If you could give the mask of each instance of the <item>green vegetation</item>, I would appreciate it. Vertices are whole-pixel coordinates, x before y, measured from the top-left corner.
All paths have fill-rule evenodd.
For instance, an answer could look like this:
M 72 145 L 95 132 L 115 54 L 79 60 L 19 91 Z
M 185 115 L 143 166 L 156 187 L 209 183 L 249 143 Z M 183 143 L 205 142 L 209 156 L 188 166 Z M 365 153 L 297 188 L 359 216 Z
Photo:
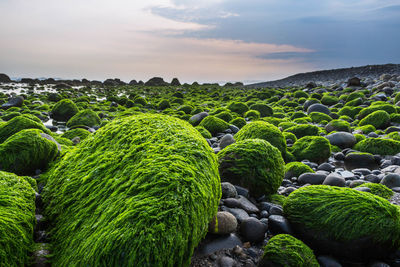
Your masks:
M 51 134 L 50 130 L 49 130 L 42 124 L 27 118 L 24 116 L 18 116 L 1 125 L 0 126 L 0 143 L 4 142 L 5 140 L 13 135 L 18 132 L 25 129 L 38 129 L 48 134 Z
M 213 135 L 222 132 L 227 129 L 229 128 L 229 124 L 223 120 L 212 115 L 209 115 L 202 120 L 199 125 L 204 127 L 206 129 Z
M 249 110 L 248 106 L 244 103 L 240 102 L 232 102 L 226 107 L 233 112 L 235 112 L 240 115 L 243 116 L 245 112 Z
M 218 153 L 219 171 L 222 181 L 226 181 L 248 188 L 251 193 L 256 196 L 274 194 L 282 183 L 284 172 L 284 162 L 280 153 L 279 150 L 266 141 L 261 139 L 248 139 L 235 142 Z
M 300 124 L 302 125 L 297 125 L 289 128 L 284 131 L 289 132 L 290 132 L 296 135 L 297 138 L 301 138 L 307 136 L 318 136 L 320 131 L 318 127 L 314 125 L 306 124 Z
M 366 139 L 361 141 L 356 144 L 354 148 L 355 149 L 362 152 L 365 152 L 373 154 L 386 155 L 394 155 L 398 153 L 400 153 L 400 141 L 393 140 L 389 139 L 377 138 L 368 138 Z
M 57 266 L 188 266 L 194 249 L 207 232 L 208 223 L 216 213 L 221 193 L 216 157 L 204 138 L 188 123 L 169 116 L 144 114 L 114 120 L 86 139 L 75 149 L 66 154 L 62 160 L 48 172 L 44 178 L 47 182 L 43 195 L 46 206 L 46 215 L 52 223 L 51 240 L 54 247 L 52 265 Z
M 255 104 L 254 104 L 249 107 L 251 110 L 255 110 L 259 112 L 261 117 L 265 117 L 272 116 L 273 114 L 273 109 L 269 106 L 266 104 L 257 103 Z
M 298 162 L 302 160 L 307 159 L 313 162 L 320 163 L 326 161 L 329 157 L 331 152 L 330 143 L 326 138 L 318 136 L 307 136 L 299 139 L 295 142 L 291 150 Z
M 307 172 L 314 173 L 314 169 L 313 171 L 312 168 L 305 164 L 301 162 L 291 162 L 287 164 L 286 163 L 284 171 L 285 173 L 285 177 L 298 177 L 302 174 Z
M 382 184 L 372 183 L 365 183 L 358 186 L 356 187 L 367 187 L 371 189 L 371 193 L 375 195 L 379 196 L 386 199 L 390 199 L 393 195 L 394 194 L 393 190 Z
M 61 137 L 66 138 L 71 140 L 75 137 L 79 137 L 82 142 L 85 138 L 86 138 L 91 134 L 88 130 L 80 128 L 75 128 L 77 129 L 73 129 L 66 131 L 63 135 L 62 133 Z
M 375 111 L 365 117 L 359 122 L 359 126 L 370 125 L 374 126 L 377 129 L 385 129 L 390 123 L 390 116 L 387 112 L 382 110 L 377 110 L 379 111 Z
M 325 128 L 328 133 L 334 131 L 338 131 L 351 132 L 351 130 L 350 123 L 346 121 L 336 119 L 329 122 L 325 127 Z
M 75 103 L 72 100 L 68 99 L 63 99 L 56 103 L 53 107 L 51 111 L 51 117 L 56 120 L 61 121 L 67 121 L 76 114 L 79 110 Z
M 300 240 L 290 235 L 286 234 L 278 234 L 271 238 L 268 243 L 265 247 L 263 256 L 259 265 L 257 265 L 261 267 L 276 266 L 299 267 L 318 267 L 320 266 L 312 250 L 305 244 Z
M 97 114 L 97 113 L 89 109 L 87 109 L 79 112 L 72 117 L 68 120 L 67 125 L 68 127 L 79 126 L 83 125 L 84 126 L 92 127 L 98 125 L 100 125 L 101 121 L 100 117 Z

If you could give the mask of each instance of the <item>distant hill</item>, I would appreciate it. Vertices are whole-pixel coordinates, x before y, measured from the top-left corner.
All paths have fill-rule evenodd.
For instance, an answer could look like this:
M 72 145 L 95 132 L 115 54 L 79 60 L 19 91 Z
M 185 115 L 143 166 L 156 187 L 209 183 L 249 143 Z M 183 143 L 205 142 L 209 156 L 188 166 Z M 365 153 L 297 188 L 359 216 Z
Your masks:
M 244 86 L 250 88 L 273 87 L 300 86 L 305 85 L 310 82 L 318 83 L 325 83 L 341 81 L 345 81 L 350 78 L 354 77 L 365 78 L 363 77 L 377 78 L 381 75 L 385 73 L 390 74 L 396 74 L 400 75 L 400 64 L 386 64 L 382 65 L 369 65 L 358 67 L 344 68 L 328 70 L 324 70 L 297 74 L 279 80 L 257 83 Z

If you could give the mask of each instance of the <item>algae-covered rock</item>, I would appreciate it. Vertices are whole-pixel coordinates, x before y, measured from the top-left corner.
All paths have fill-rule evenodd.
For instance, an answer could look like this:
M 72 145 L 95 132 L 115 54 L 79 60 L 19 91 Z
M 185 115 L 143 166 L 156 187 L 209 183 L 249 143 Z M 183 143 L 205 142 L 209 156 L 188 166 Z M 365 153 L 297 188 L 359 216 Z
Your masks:
M 300 240 L 290 235 L 286 234 L 278 234 L 271 238 L 268 243 L 265 247 L 263 256 L 258 266 L 261 267 L 279 266 L 296 267 L 318 267 L 320 266 L 312 250 L 305 244 Z
M 214 135 L 221 132 L 229 128 L 229 124 L 223 120 L 214 116 L 210 115 L 210 116 L 205 117 L 200 123 L 199 125 L 204 127 L 205 128 L 213 135 Z
M 39 123 L 28 118 L 24 116 L 18 116 L 13 118 L 7 122 L 1 125 L 0 126 L 0 143 L 4 142 L 6 139 L 18 132 L 25 129 L 38 129 L 48 134 L 51 134 L 51 131 L 45 127 L 42 123 Z
M 54 160 L 58 153 L 58 148 L 56 143 L 48 139 L 48 135 L 45 136 L 39 129 L 25 129 L 13 135 L 0 145 L 0 168 L 6 171 L 15 173 L 19 175 L 29 175 L 34 174 L 36 169 L 44 170 L 52 160 Z
M 377 138 L 367 138 L 357 143 L 354 148 L 355 149 L 359 151 L 364 152 L 375 154 L 384 155 L 394 155 L 398 153 L 400 153 L 400 141 L 393 140 L 389 139 Z
M 349 188 L 321 185 L 323 186 L 311 186 L 303 187 L 291 193 L 283 205 L 284 213 L 299 236 L 312 247 L 319 250 L 323 253 L 329 253 L 341 257 L 367 260 L 371 257 L 380 257 L 399 247 L 400 243 L 400 209 L 385 199 L 366 192 L 362 192 Z
M 297 138 L 301 138 L 307 136 L 318 136 L 319 134 L 319 129 L 317 126 L 308 124 L 299 124 L 301 125 L 296 125 L 289 128 L 284 131 L 294 133 Z
M 51 111 L 51 117 L 56 120 L 61 121 L 67 121 L 76 114 L 79 110 L 75 103 L 71 100 L 69 99 L 64 99 L 62 100 L 61 100 L 55 104 Z
M 269 123 L 261 121 L 256 121 L 251 123 L 247 124 L 241 128 L 239 132 L 235 136 L 235 140 L 239 141 L 249 139 L 262 139 L 268 141 L 272 145 L 277 148 L 278 148 L 283 157 L 286 153 L 286 140 L 283 135 L 281 131 L 275 126 Z
M 259 196 L 265 194 L 267 195 L 275 193 L 281 184 L 284 176 L 284 162 L 280 153 L 279 150 L 266 141 L 261 139 L 249 139 L 245 140 L 242 140 L 230 145 L 218 153 L 219 169 L 221 180 L 248 188 L 250 192 L 256 196 Z
M 35 193 L 36 183 L 32 178 L 26 177 L 20 177 L 14 174 L 0 171 L 0 231 L 1 235 L 0 240 L 0 266 L 27 266 L 29 259 L 29 253 L 31 252 L 33 244 L 33 231 L 35 223 Z
M 394 194 L 393 190 L 382 184 L 374 183 L 365 183 L 355 187 L 365 187 L 370 188 L 372 194 L 379 196 L 386 199 L 390 199 L 393 195 Z
M 188 123 L 172 117 L 160 115 L 138 115 L 114 120 L 80 143 L 76 149 L 70 151 L 46 176 L 47 184 L 43 193 L 48 218 L 54 222 L 52 233 L 52 242 L 54 249 L 53 266 L 188 266 L 194 249 L 207 232 L 208 223 L 216 213 L 221 193 L 216 157 L 204 138 Z
M 330 148 L 330 144 L 327 138 L 316 136 L 307 136 L 301 138 L 296 141 L 292 147 L 291 151 L 298 161 L 307 159 L 313 162 L 320 163 L 326 161 L 329 157 L 331 152 Z
M 79 112 L 69 119 L 66 126 L 71 127 L 81 125 L 92 127 L 98 125 L 100 125 L 101 121 L 100 117 L 97 114 L 97 113 L 89 109 L 87 109 Z
M 314 173 L 314 171 L 312 168 L 305 164 L 301 162 L 291 162 L 287 164 L 286 163 L 284 170 L 286 179 L 290 179 L 292 177 L 299 177 L 301 174 L 306 173 Z
M 80 128 L 77 128 L 66 131 L 63 135 L 62 133 L 61 137 L 66 138 L 72 140 L 73 138 L 78 136 L 79 137 L 81 141 L 88 137 L 91 133 L 88 130 Z
M 359 126 L 370 125 L 374 126 L 377 129 L 383 129 L 387 127 L 390 123 L 390 116 L 387 112 L 382 110 L 377 110 L 379 111 L 374 111 L 374 112 L 368 115 L 359 122 Z

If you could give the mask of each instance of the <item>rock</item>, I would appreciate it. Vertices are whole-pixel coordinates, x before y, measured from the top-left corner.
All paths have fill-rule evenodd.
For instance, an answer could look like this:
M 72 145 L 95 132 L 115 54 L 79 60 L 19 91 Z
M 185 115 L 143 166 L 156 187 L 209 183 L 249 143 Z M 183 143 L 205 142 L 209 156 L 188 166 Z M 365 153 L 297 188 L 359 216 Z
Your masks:
M 231 134 L 227 134 L 223 136 L 220 141 L 220 148 L 223 149 L 229 145 L 234 143 L 235 141 L 235 140 Z
M 10 78 L 6 74 L 0 73 L 0 82 L 4 83 L 8 83 L 12 82 Z
M 291 226 L 288 220 L 284 217 L 280 215 L 270 215 L 268 219 L 268 227 L 272 234 L 293 234 L 293 231 Z
M 61 151 L 62 149 L 60 144 L 51 136 L 45 133 L 40 133 L 40 136 L 50 141 L 51 141 L 57 145 L 58 151 Z
M 354 188 L 355 190 L 365 192 L 369 192 L 370 194 L 371 190 L 369 187 L 360 186 L 362 187 L 356 187 Z
M 13 97 L 9 99 L 7 103 L 3 104 L 2 104 L 1 108 L 3 109 L 7 109 L 13 107 L 21 107 L 24 101 L 24 98 L 21 96 L 16 96 L 18 97 Z
M 389 188 L 400 187 L 400 175 L 398 174 L 392 173 L 388 173 L 390 174 L 385 175 L 381 182 L 380 183 L 387 186 Z
M 357 142 L 356 139 L 353 134 L 346 132 L 336 132 L 326 136 L 326 137 L 332 145 L 338 146 L 339 147 L 343 149 L 344 148 L 352 148 L 356 143 Z
M 307 112 L 307 114 L 309 114 L 313 112 L 320 112 L 325 114 L 330 115 L 331 112 L 330 112 L 329 108 L 322 104 L 312 104 L 312 105 L 308 107 Z
M 228 198 L 237 198 L 238 195 L 235 186 L 228 182 L 222 182 L 221 185 L 222 193 L 222 197 L 223 199 Z
M 357 173 L 361 174 L 362 175 L 368 175 L 372 173 L 371 170 L 370 170 L 366 168 L 355 168 L 357 169 L 353 169 L 352 172 L 356 174 Z
M 348 154 L 347 154 L 344 161 L 346 168 L 346 169 L 351 170 L 359 168 L 377 169 L 378 165 L 373 155 L 368 153 L 364 153 L 352 152 Z
M 238 199 L 238 201 L 240 205 L 240 207 L 246 211 L 246 212 L 251 213 L 258 213 L 259 211 L 259 209 L 251 202 L 246 198 L 245 197 L 240 195 Z
M 302 173 L 298 178 L 298 182 L 302 184 L 310 184 L 315 185 L 322 184 L 324 181 L 327 175 L 319 173 Z
M 209 115 L 207 112 L 200 112 L 200 113 L 193 115 L 189 120 L 189 121 L 193 126 L 197 126 L 203 119 Z
M 364 177 L 365 181 L 367 181 L 373 183 L 379 183 L 381 179 L 376 175 L 374 174 L 369 174 Z
M 327 185 L 334 186 L 344 187 L 346 183 L 345 179 L 337 174 L 333 173 L 331 174 L 329 174 L 325 179 L 323 183 L 323 185 Z
M 224 256 L 220 258 L 219 259 L 218 261 L 219 267 L 232 267 L 236 266 L 236 261 L 230 257 Z
M 255 243 L 263 241 L 266 230 L 267 230 L 264 224 L 257 219 L 255 218 L 250 217 L 242 222 L 240 226 L 240 231 L 245 241 L 249 241 L 250 242 Z
M 235 133 L 239 132 L 240 129 L 236 126 L 231 124 L 230 126 L 229 124 L 229 129 L 231 130 L 233 134 L 237 134 Z
M 390 267 L 390 265 L 386 263 L 378 261 L 375 261 L 371 263 L 368 267 Z
M 234 198 L 228 198 L 223 201 L 224 205 L 230 208 L 240 208 L 240 203 L 238 199 Z
M 154 77 L 150 79 L 143 85 L 148 86 L 166 86 L 169 84 L 162 79 L 164 78 L 158 77 Z
M 78 136 L 75 137 L 71 139 L 73 140 L 71 140 L 74 145 L 76 145 L 80 143 L 81 141 L 80 137 Z
M 237 235 L 232 233 L 232 234 L 218 238 L 208 243 L 203 244 L 199 246 L 198 251 L 199 255 L 203 256 L 205 255 L 209 255 L 217 251 L 224 249 L 232 249 L 237 246 L 242 246 L 242 242 L 240 240 Z
M 335 166 L 329 163 L 321 163 L 323 164 L 319 165 L 317 169 L 319 170 L 328 171 L 326 172 L 331 172 L 335 170 Z
M 342 266 L 337 260 L 330 256 L 320 255 L 322 256 L 317 257 L 318 263 L 319 263 L 321 267 L 342 267 Z
M 227 234 L 235 232 L 237 227 L 237 219 L 230 213 L 225 211 L 221 211 L 217 213 L 217 214 L 210 223 L 209 226 L 209 231 L 210 233 L 219 234 Z
M 359 78 L 355 77 L 348 79 L 347 86 L 361 86 L 361 82 Z
M 237 185 L 234 185 L 238 195 L 240 195 L 246 197 L 246 198 L 249 197 L 249 193 L 248 189 L 245 188 Z
M 385 73 L 385 74 L 380 75 L 379 79 L 386 82 L 390 80 L 392 76 L 389 74 Z
M 272 205 L 269 210 L 270 211 L 268 211 L 270 215 L 279 215 L 283 216 L 283 208 L 280 206 L 276 205 Z
M 335 158 L 333 159 L 340 160 L 344 160 L 345 159 L 345 155 L 341 152 L 336 152 L 338 153 L 335 153 L 333 157 Z
M 247 219 L 249 217 L 248 213 L 244 210 L 239 208 L 228 208 L 227 211 L 234 215 L 238 222 L 240 223 Z

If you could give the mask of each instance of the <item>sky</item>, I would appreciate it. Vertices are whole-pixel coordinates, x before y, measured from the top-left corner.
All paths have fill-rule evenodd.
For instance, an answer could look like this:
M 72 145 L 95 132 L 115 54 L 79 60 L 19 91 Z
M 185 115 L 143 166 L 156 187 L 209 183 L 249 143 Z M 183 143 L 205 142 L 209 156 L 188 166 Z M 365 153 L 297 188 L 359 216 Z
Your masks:
M 182 82 L 237 82 L 250 83 L 277 79 L 301 72 L 373 64 L 400 63 L 400 0 L 203 0 L 112 0 L 0 0 L 0 73 L 5 73 L 12 77 L 48 77 L 70 79 L 104 80 L 108 78 L 118 78 L 128 82 L 133 79 L 146 81 L 152 77 L 163 77 L 167 82 L 176 77 Z

